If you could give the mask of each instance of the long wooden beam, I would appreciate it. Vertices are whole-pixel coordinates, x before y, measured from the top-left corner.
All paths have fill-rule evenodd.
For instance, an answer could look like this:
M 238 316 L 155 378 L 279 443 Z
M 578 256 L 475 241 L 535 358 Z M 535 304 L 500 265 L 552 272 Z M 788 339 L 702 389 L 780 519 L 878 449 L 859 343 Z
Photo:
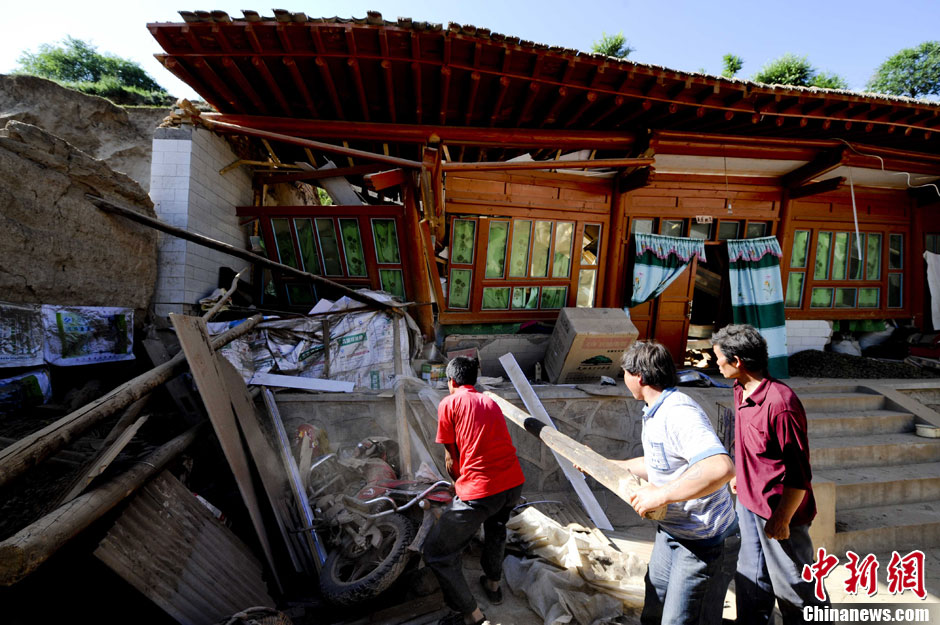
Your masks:
M 643 167 L 655 164 L 655 158 L 624 158 L 622 159 L 566 160 L 536 161 L 504 161 L 465 163 L 443 163 L 442 168 L 445 172 L 454 171 L 498 171 L 531 170 L 580 169 Z
M 781 176 L 780 180 L 783 187 L 793 189 L 800 186 L 816 177 L 831 171 L 841 165 L 844 146 L 843 146 L 822 152 L 815 158 L 809 162 Z
M 292 173 L 256 174 L 255 179 L 258 184 L 275 184 L 307 180 L 314 180 L 338 177 L 355 176 L 378 172 L 389 169 L 384 165 L 377 163 L 343 168 L 321 169 Z
M 795 199 L 823 193 L 835 190 L 845 181 L 845 177 L 836 177 L 827 179 L 816 183 L 809 184 L 802 186 L 789 189 L 789 198 Z

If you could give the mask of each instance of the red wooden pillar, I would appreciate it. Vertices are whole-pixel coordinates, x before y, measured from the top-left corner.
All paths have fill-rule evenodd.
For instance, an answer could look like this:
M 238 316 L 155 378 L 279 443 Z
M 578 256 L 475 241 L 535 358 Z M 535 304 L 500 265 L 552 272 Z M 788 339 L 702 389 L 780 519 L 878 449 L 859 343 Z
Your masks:
M 423 240 L 419 226 L 419 219 L 415 186 L 413 182 L 413 175 L 409 173 L 407 181 L 402 186 L 404 205 L 404 217 L 406 234 L 402 243 L 404 248 L 407 252 L 405 256 L 407 264 L 406 270 L 410 272 L 413 277 L 411 282 L 415 290 L 412 299 L 419 304 L 410 311 L 426 340 L 434 340 L 434 327 L 429 275 L 423 247 Z

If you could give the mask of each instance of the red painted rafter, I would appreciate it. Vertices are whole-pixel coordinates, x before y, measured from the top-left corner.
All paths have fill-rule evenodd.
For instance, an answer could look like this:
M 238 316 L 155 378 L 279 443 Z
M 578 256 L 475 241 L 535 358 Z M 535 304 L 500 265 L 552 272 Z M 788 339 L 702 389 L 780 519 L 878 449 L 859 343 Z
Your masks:
M 296 62 L 293 58 L 286 57 L 282 60 L 289 72 L 295 86 L 300 93 L 311 117 L 314 118 L 318 117 L 317 109 L 310 93 L 307 88 Z
M 496 99 L 493 106 L 492 113 L 490 117 L 489 125 L 493 128 L 500 116 L 502 105 L 511 82 L 512 81 L 504 76 L 500 79 L 499 83 L 500 85 Z
M 465 124 L 469 125 L 471 119 L 472 119 L 481 77 L 479 73 L 475 72 L 472 72 L 469 77 L 470 83 L 470 90 L 467 102 L 467 107 L 464 120 Z
M 252 57 L 251 62 L 261 76 L 267 86 L 269 91 L 273 96 L 286 115 L 291 115 L 291 108 L 284 95 L 278 83 L 271 73 L 264 59 L 259 57 Z
M 269 109 L 256 92 L 251 84 L 244 75 L 236 62 L 227 57 L 223 59 L 223 65 L 227 73 L 235 82 L 238 87 L 252 102 L 254 106 L 264 114 L 269 114 Z
M 440 94 L 440 113 L 439 117 L 441 125 L 445 125 L 447 120 L 447 115 L 451 76 L 453 71 L 448 67 L 444 65 L 441 69 L 441 77 L 440 81 L 441 85 Z

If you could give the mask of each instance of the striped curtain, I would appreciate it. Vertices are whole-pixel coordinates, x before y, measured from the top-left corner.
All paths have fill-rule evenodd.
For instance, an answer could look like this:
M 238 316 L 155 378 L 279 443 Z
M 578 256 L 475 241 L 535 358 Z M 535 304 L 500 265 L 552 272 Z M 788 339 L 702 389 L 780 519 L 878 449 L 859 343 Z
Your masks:
M 776 237 L 767 237 L 739 240 L 728 240 L 729 267 L 734 323 L 738 324 L 745 323 L 754 326 L 767 341 L 769 355 L 768 375 L 775 378 L 788 378 L 788 370 L 786 332 L 784 312 L 784 299 L 779 264 L 782 251 Z
M 672 237 L 657 235 L 635 233 L 636 251 L 633 278 L 633 294 L 631 300 L 631 308 L 659 296 L 683 271 L 691 261 L 693 256 L 697 256 L 701 261 L 705 262 L 705 252 L 704 241 L 697 239 Z

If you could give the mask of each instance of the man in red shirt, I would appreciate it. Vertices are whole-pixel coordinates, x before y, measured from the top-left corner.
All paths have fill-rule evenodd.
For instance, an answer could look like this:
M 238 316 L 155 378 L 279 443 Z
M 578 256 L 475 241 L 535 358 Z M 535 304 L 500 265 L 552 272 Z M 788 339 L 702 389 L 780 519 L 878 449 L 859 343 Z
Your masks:
M 738 495 L 737 507 L 741 536 L 735 584 L 738 624 L 764 624 L 769 623 L 776 600 L 785 624 L 804 623 L 802 609 L 807 606 L 828 606 L 829 602 L 815 598 L 813 582 L 804 581 L 801 576 L 804 565 L 813 563 L 814 556 L 808 529 L 817 511 L 811 483 L 812 479 L 805 410 L 795 393 L 780 381 L 767 377 L 768 354 L 766 341 L 753 325 L 728 325 L 711 338 L 721 375 L 734 380 L 735 430 L 735 477 L 730 482 L 732 491 Z
M 436 442 L 444 445 L 446 469 L 455 480 L 456 497 L 431 530 L 424 545 L 424 560 L 437 578 L 446 603 L 455 613 L 439 621 L 440 625 L 481 625 L 485 618 L 469 588 L 462 571 L 462 552 L 482 524 L 484 529 L 484 544 L 481 556 L 481 563 L 484 574 L 480 579 L 481 588 L 492 605 L 502 602 L 502 593 L 499 587 L 509 514 L 520 498 L 524 477 L 501 410 L 495 402 L 474 389 L 478 368 L 477 360 L 465 357 L 456 357 L 448 364 L 446 372 L 450 394 L 441 401 L 438 408 L 438 428 Z

